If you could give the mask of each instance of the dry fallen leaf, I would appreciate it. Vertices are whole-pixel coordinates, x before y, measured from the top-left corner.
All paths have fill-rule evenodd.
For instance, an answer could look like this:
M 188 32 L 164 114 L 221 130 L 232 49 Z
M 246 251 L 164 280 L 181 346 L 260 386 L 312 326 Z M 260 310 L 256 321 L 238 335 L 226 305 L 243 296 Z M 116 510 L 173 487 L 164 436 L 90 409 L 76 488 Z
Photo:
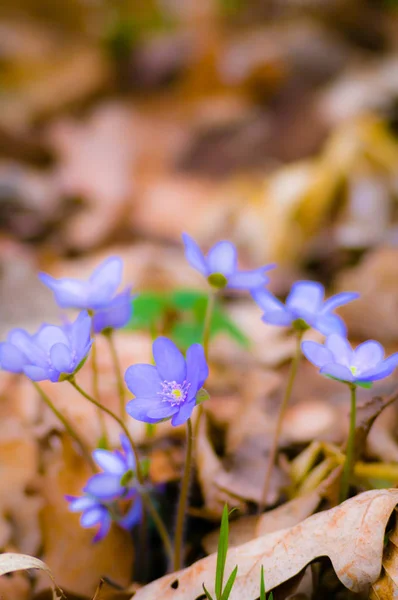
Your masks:
M 265 583 L 268 592 L 298 573 L 308 564 L 319 557 L 328 556 L 339 579 L 347 588 L 354 592 L 366 591 L 379 577 L 382 563 L 383 543 L 386 525 L 398 501 L 398 489 L 385 489 L 366 492 L 348 500 L 335 508 L 314 515 L 291 528 L 268 534 L 229 551 L 226 563 L 226 572 L 230 573 L 237 564 L 239 569 L 236 581 L 229 600 L 254 600 L 260 596 L 260 565 L 264 566 Z M 156 598 L 179 600 L 201 597 L 203 582 L 210 593 L 214 595 L 214 582 L 217 556 L 214 554 L 199 561 L 187 569 L 164 577 L 144 587 L 135 594 L 134 600 L 152 600 Z
M 370 600 L 394 599 L 398 598 L 398 542 L 397 511 L 395 511 L 395 526 L 389 536 L 389 541 L 383 553 L 383 568 L 380 577 L 372 586 L 370 596 L 369 595 Z

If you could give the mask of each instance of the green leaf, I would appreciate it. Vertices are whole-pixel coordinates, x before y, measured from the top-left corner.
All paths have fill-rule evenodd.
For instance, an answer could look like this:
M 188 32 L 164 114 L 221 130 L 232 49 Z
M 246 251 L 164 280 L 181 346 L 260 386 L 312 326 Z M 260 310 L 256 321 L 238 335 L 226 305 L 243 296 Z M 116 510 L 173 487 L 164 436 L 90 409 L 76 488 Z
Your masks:
M 203 388 L 201 388 L 197 393 L 195 398 L 196 402 L 196 405 L 200 404 L 203 402 L 207 401 L 210 397 L 209 393 Z
M 367 389 L 368 389 L 372 388 L 373 382 L 361 382 L 357 381 L 356 384 L 360 387 Z
M 222 600 L 228 600 L 233 586 L 234 585 L 238 570 L 238 566 L 235 566 L 234 570 L 232 571 L 222 594 L 221 599 Z
M 175 308 L 182 311 L 194 310 L 198 303 L 204 305 L 204 309 L 206 307 L 207 299 L 207 295 L 201 292 L 198 292 L 194 290 L 183 289 L 174 291 L 171 295 L 170 301 Z
M 228 549 L 229 527 L 229 523 L 228 506 L 225 504 L 222 515 L 218 546 L 216 570 L 215 587 L 215 592 L 217 600 L 221 599 L 226 558 Z
M 185 350 L 191 345 L 195 343 L 202 343 L 202 326 L 194 322 L 179 322 L 174 325 L 171 330 L 171 337 L 178 347 Z
M 266 594 L 264 576 L 264 568 L 262 564 L 261 566 L 260 585 L 260 600 L 266 600 Z
M 142 293 L 132 300 L 133 308 L 133 315 L 127 327 L 131 329 L 150 329 L 152 325 L 162 318 L 167 308 L 168 302 L 167 298 L 162 294 L 150 293 Z
M 223 332 L 229 335 L 233 339 L 241 346 L 248 349 L 250 346 L 250 342 L 248 338 L 240 329 L 229 317 L 223 310 L 216 308 L 214 312 L 213 317 L 211 322 L 211 326 L 210 330 L 212 335 Z
M 212 596 L 210 594 L 206 588 L 204 584 L 202 584 L 202 585 L 204 592 L 205 593 L 208 600 L 214 600 Z

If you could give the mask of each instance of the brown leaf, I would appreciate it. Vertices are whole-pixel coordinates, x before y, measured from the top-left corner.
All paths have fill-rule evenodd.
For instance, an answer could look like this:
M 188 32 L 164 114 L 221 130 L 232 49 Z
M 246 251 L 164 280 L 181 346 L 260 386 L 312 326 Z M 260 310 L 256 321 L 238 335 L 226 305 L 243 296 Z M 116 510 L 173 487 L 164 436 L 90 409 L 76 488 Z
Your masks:
M 384 398 L 378 397 L 374 397 L 365 404 L 358 407 L 356 418 L 355 441 L 355 445 L 356 459 L 359 459 L 363 452 L 364 451 L 368 435 L 377 417 L 381 414 L 384 409 L 396 401 L 398 397 L 396 393 Z
M 371 589 L 370 600 L 394 599 L 398 598 L 398 530 L 397 511 L 395 511 L 395 526 L 389 537 L 389 541 L 384 551 L 382 566 L 383 564 L 383 569 L 379 579 L 373 584 Z
M 230 550 L 226 562 L 226 573 L 230 572 L 238 564 L 238 573 L 235 585 L 232 590 L 230 600 L 253 600 L 259 596 L 260 576 L 260 564 L 264 566 L 265 581 L 267 590 L 271 590 L 298 573 L 309 563 L 321 556 L 329 557 L 340 581 L 353 592 L 367 591 L 380 575 L 385 527 L 398 500 L 398 489 L 374 490 L 359 495 L 332 509 L 314 515 L 291 528 L 272 533 Z M 212 595 L 214 591 L 214 582 L 217 556 L 214 554 L 199 561 L 185 570 L 164 577 L 143 588 L 136 593 L 133 600 L 152 600 L 156 598 L 179 600 L 190 598 L 196 598 L 202 594 L 202 582 Z M 170 585 L 178 579 L 178 589 Z

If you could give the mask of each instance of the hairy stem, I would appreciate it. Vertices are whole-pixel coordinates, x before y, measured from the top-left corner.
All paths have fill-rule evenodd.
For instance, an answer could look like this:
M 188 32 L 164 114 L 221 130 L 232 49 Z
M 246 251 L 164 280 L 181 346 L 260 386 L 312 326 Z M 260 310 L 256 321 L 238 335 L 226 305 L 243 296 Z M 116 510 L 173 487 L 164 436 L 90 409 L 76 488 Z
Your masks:
M 123 420 L 125 416 L 125 389 L 124 382 L 119 359 L 114 339 L 113 332 L 110 332 L 106 334 L 113 363 L 116 377 L 119 400 L 120 416 Z
M 117 422 L 127 437 L 134 453 L 136 465 L 136 475 L 140 486 L 144 486 L 144 479 L 139 459 L 138 449 L 124 421 L 110 409 L 104 406 L 82 389 L 77 383 L 74 378 L 69 380 L 72 386 L 84 397 L 102 411 L 106 413 Z M 141 489 L 142 497 L 145 504 L 154 521 L 156 527 L 165 547 L 166 552 L 171 556 L 172 555 L 171 544 L 166 528 L 159 514 L 145 490 Z
M 68 433 L 76 442 L 79 446 L 81 450 L 82 454 L 90 466 L 93 472 L 97 472 L 96 466 L 92 458 L 90 451 L 87 446 L 68 419 L 58 410 L 51 400 L 39 385 L 33 380 L 32 383 L 44 402 L 50 409 L 54 413 L 57 418 L 62 424 Z
M 185 464 L 181 487 L 177 513 L 177 517 L 175 533 L 174 556 L 174 572 L 182 568 L 182 556 L 183 546 L 184 524 L 191 474 L 193 437 L 192 424 L 191 419 L 187 419 L 187 442 Z
M 276 426 L 268 459 L 264 482 L 261 498 L 258 509 L 259 513 L 263 512 L 266 505 L 269 488 L 272 474 L 275 463 L 283 421 L 291 395 L 301 356 L 301 341 L 303 333 L 301 330 L 296 333 L 296 339 L 297 343 L 296 347 L 296 351 L 291 363 L 288 379 L 285 391 L 279 410 Z
M 343 472 L 341 481 L 340 494 L 340 502 L 346 500 L 348 495 L 350 478 L 353 470 L 354 453 L 355 445 L 355 436 L 356 414 L 356 385 L 349 385 L 351 399 L 350 420 L 349 433 L 347 443 L 346 459 L 345 459 Z

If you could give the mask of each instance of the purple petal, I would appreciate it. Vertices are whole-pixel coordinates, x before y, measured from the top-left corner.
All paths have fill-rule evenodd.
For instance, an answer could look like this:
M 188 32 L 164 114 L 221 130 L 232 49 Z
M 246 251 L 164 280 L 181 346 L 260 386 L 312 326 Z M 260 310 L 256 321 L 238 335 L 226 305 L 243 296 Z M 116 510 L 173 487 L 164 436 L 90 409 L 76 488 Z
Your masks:
M 120 476 L 118 475 L 107 473 L 101 473 L 93 476 L 89 479 L 83 490 L 86 493 L 101 499 L 111 499 L 117 497 L 123 493 L 124 489 L 120 482 Z
M 175 381 L 178 383 L 182 383 L 186 377 L 186 363 L 182 354 L 175 344 L 172 341 L 165 337 L 158 337 L 153 344 L 153 354 L 157 369 L 161 378 L 166 381 Z
M 284 311 L 285 307 L 283 303 L 279 300 L 270 292 L 265 288 L 259 287 L 259 288 L 251 290 L 251 295 L 255 301 L 265 313 L 272 312 L 280 310 Z
M 103 470 L 115 475 L 121 477 L 126 470 L 126 465 L 124 461 L 121 457 L 114 453 L 106 450 L 100 449 L 95 449 L 92 454 L 95 461 Z
M 334 359 L 331 351 L 321 344 L 311 341 L 304 341 L 301 345 L 302 352 L 309 361 L 313 364 L 318 367 L 322 367 L 327 364 L 333 362 Z
M 35 342 L 35 338 L 22 329 L 13 329 L 7 337 L 7 341 L 18 348 L 27 358 L 29 362 L 36 365 L 40 364 L 40 366 L 45 367 L 47 363 L 47 354 L 40 348 L 39 348 Z
M 328 375 L 342 381 L 353 382 L 355 378 L 349 368 L 346 367 L 340 364 L 334 363 L 328 363 L 321 368 L 320 371 L 321 374 Z
M 266 271 L 274 267 L 274 265 L 268 265 L 270 266 L 265 266 L 258 269 L 247 271 L 238 271 L 229 276 L 227 286 L 228 288 L 250 290 L 255 289 L 259 287 L 268 283 L 269 279 L 265 274 Z
M 383 361 L 384 357 L 384 349 L 381 344 L 374 340 L 370 340 L 359 345 L 354 352 L 353 358 L 353 362 L 352 366 L 355 366 L 361 373 L 374 367 Z
M 96 499 L 85 496 L 81 497 L 74 498 L 69 501 L 69 507 L 68 507 L 71 512 L 81 512 L 98 505 L 98 501 Z
M 172 418 L 171 423 L 173 426 L 177 426 L 181 425 L 186 422 L 191 415 L 196 404 L 194 399 L 193 401 L 187 402 L 182 405 L 180 409 Z
M 290 309 L 295 311 L 300 318 L 302 313 L 306 314 L 308 313 L 313 314 L 318 312 L 321 307 L 324 295 L 324 287 L 320 283 L 309 281 L 299 281 L 293 285 L 289 294 L 286 300 L 286 306 Z
M 339 334 L 332 334 L 326 338 L 325 345 L 331 352 L 335 361 L 339 364 L 343 365 L 348 368 L 352 366 L 352 363 L 354 354 L 352 349 L 347 339 Z
M 358 376 L 358 381 L 374 381 L 382 379 L 392 374 L 392 373 L 398 365 L 398 353 L 395 353 L 383 361 L 378 365 L 373 368 L 366 371 L 362 373 Z
M 112 519 L 110 513 L 104 509 L 104 514 L 101 521 L 100 522 L 100 526 L 96 534 L 93 539 L 94 543 L 98 542 L 104 538 L 108 533 L 110 529 L 112 523 Z
M 83 354 L 88 345 L 90 345 L 91 335 L 92 320 L 87 311 L 81 311 L 73 323 L 69 325 L 68 332 L 71 348 L 74 349 L 79 356 Z
M 44 352 L 49 353 L 51 348 L 56 344 L 62 344 L 68 346 L 69 342 L 68 338 L 64 330 L 60 327 L 53 325 L 43 325 L 34 337 L 35 341 Z
M 128 368 L 125 374 L 125 382 L 130 391 L 136 396 L 152 398 L 161 390 L 161 385 L 162 381 L 160 377 L 157 369 L 155 366 L 147 364 L 135 364 Z
M 95 333 L 99 333 L 107 328 L 116 329 L 124 327 L 130 320 L 133 311 L 131 291 L 131 286 L 117 296 L 103 309 L 96 311 L 93 317 L 93 328 Z
M 159 420 L 168 418 L 175 414 L 178 410 L 178 406 L 174 406 L 167 402 L 163 402 L 161 406 L 154 407 L 149 409 L 147 413 L 148 417 L 152 419 L 156 419 Z
M 72 358 L 70 350 L 66 345 L 61 343 L 57 343 L 51 348 L 50 355 L 51 360 L 53 367 L 61 373 L 69 373 L 71 370 Z
M 37 367 L 32 365 L 28 365 L 23 368 L 23 371 L 27 376 L 29 378 L 33 381 L 41 381 L 45 380 L 50 379 L 50 374 L 48 369 L 45 369 L 41 367 Z
M 207 259 L 210 274 L 211 273 L 221 273 L 228 278 L 231 275 L 236 271 L 237 265 L 237 252 L 235 247 L 230 241 L 220 241 L 211 248 L 208 254 Z
M 360 297 L 360 294 L 358 293 L 343 292 L 335 295 L 330 298 L 326 300 L 321 310 L 322 313 L 330 312 L 331 311 L 338 307 L 348 303 Z
M 39 273 L 39 279 L 54 292 L 55 298 L 58 305 L 62 308 L 84 308 L 87 306 L 88 288 L 86 283 L 75 279 L 67 278 L 57 279 L 45 273 Z
M 139 495 L 136 495 L 135 499 L 132 505 L 127 513 L 123 518 L 118 521 L 118 524 L 125 529 L 128 530 L 132 529 L 135 525 L 141 522 L 143 513 L 143 508 L 142 501 Z
M 101 522 L 107 512 L 105 508 L 97 506 L 86 511 L 81 515 L 80 522 L 83 528 L 87 528 L 91 527 Z
M 187 259 L 191 266 L 197 270 L 205 276 L 207 276 L 208 272 L 206 262 L 203 254 L 200 248 L 196 242 L 187 234 L 185 232 L 182 236 L 185 248 L 185 255 Z
M 311 324 L 313 328 L 321 332 L 323 335 L 328 336 L 333 333 L 336 333 L 342 336 L 346 336 L 346 327 L 344 321 L 338 315 L 330 314 L 326 314 L 320 313 L 313 319 Z
M 115 294 L 121 282 L 122 277 L 123 263 L 120 257 L 110 257 L 95 269 L 89 280 L 90 286 L 89 298 L 88 299 L 89 307 L 94 309 L 103 307 L 106 303 L 110 301 Z
M 129 469 L 135 470 L 136 466 L 136 459 L 129 440 L 127 436 L 123 433 L 120 436 L 121 445 L 123 449 L 125 456 L 125 460 L 127 463 Z
M 162 400 L 158 397 L 153 398 L 137 398 L 127 403 L 126 409 L 129 415 L 137 420 L 145 422 L 154 423 L 158 420 L 148 417 L 148 412 L 151 408 L 155 408 L 162 405 Z
M 199 344 L 193 344 L 187 351 L 186 359 L 187 371 L 186 380 L 191 384 L 189 389 L 188 400 L 190 400 L 195 397 L 197 392 L 203 385 L 208 376 L 209 371 L 205 356 L 203 347 Z
M 15 373 L 21 373 L 24 367 L 28 362 L 25 356 L 17 347 L 9 343 L 5 342 L 0 344 L 0 365 L 3 370 L 8 371 Z
M 262 321 L 266 323 L 278 326 L 287 326 L 291 324 L 293 320 L 293 316 L 288 311 L 284 309 L 285 310 L 278 310 L 266 312 L 262 317 Z

